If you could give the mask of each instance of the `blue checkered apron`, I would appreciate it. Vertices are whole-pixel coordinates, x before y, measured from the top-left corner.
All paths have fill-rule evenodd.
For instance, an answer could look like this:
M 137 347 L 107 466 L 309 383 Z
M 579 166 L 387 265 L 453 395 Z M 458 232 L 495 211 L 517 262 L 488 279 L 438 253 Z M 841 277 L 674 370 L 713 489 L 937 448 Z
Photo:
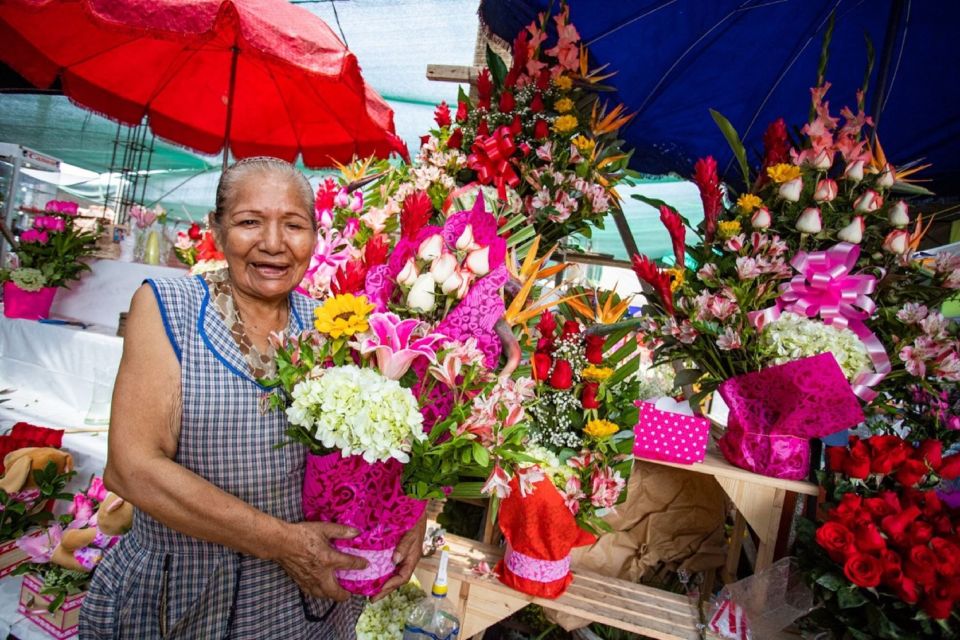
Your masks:
M 80 638 L 145 640 L 149 638 L 253 640 L 311 638 L 337 640 L 355 638 L 354 626 L 363 603 L 359 597 L 341 605 L 306 597 L 278 564 L 237 553 L 220 545 L 201 541 L 166 527 L 137 509 L 133 527 L 97 568 L 81 612 Z M 301 446 L 274 447 L 285 438 L 286 419 L 282 412 L 261 413 L 260 402 L 264 389 L 256 383 L 226 324 L 211 303 L 207 283 L 199 277 L 149 280 L 159 302 L 165 329 L 181 365 L 182 419 L 176 462 L 265 513 L 290 522 L 303 521 L 301 495 L 306 449 Z M 315 302 L 300 294 L 291 294 L 290 331 L 299 331 L 310 323 Z

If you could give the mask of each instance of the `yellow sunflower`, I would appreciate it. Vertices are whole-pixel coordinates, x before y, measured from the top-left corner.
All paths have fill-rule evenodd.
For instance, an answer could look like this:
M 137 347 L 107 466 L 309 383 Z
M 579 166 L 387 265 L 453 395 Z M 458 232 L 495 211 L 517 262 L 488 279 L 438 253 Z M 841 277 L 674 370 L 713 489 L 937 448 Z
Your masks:
M 740 196 L 737 200 L 737 206 L 743 213 L 748 214 L 752 213 L 756 209 L 762 206 L 763 202 L 757 195 L 748 193 Z
M 553 127 L 556 132 L 562 134 L 567 133 L 577 128 L 578 122 L 576 116 L 567 114 L 559 117 L 554 122 Z
M 597 419 L 597 420 L 590 420 L 584 430 L 587 435 L 599 440 L 607 438 L 615 434 L 619 431 L 619 427 L 610 421 Z
M 602 382 L 610 378 L 614 374 L 613 369 L 606 367 L 598 367 L 593 365 L 589 365 L 583 369 L 582 374 L 585 379 Z
M 572 141 L 578 150 L 583 154 L 587 155 L 591 153 L 595 146 L 595 142 L 593 139 L 580 135 L 576 135 Z
M 800 176 L 801 172 L 800 168 L 794 165 L 786 163 L 780 163 L 775 165 L 771 166 L 766 169 L 768 177 L 778 184 L 787 182 Z
M 563 91 L 569 91 L 572 87 L 573 81 L 569 76 L 561 75 L 554 79 L 554 83 L 557 88 Z
M 351 294 L 342 294 L 329 299 L 314 311 L 315 317 L 315 326 L 317 331 L 326 334 L 335 339 L 345 336 L 351 336 L 369 330 L 368 317 L 375 305 L 370 304 L 365 296 L 355 296 Z
M 735 221 L 720 221 L 718 224 L 718 233 L 721 239 L 728 239 L 737 235 L 741 232 L 742 229 L 740 221 L 733 220 Z
M 685 269 L 682 267 L 675 267 L 667 270 L 667 272 L 671 278 L 671 291 L 675 292 L 685 283 Z
M 573 109 L 574 105 L 573 101 L 569 98 L 564 97 L 558 100 L 554 104 L 554 106 L 557 111 L 561 113 L 565 113 L 569 112 Z

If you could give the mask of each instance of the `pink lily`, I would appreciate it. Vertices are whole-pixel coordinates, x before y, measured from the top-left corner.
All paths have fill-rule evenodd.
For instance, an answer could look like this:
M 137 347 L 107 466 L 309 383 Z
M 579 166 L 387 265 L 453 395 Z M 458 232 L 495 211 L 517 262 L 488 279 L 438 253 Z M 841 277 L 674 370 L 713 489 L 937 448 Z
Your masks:
M 368 320 L 372 336 L 362 340 L 357 346 L 362 354 L 374 353 L 380 372 L 389 379 L 397 380 L 403 376 L 418 357 L 425 357 L 432 364 L 436 364 L 436 353 L 441 343 L 447 337 L 437 333 L 431 333 L 421 336 L 416 335 L 417 330 L 421 328 L 422 322 L 412 318 L 402 320 L 394 313 L 373 313 Z

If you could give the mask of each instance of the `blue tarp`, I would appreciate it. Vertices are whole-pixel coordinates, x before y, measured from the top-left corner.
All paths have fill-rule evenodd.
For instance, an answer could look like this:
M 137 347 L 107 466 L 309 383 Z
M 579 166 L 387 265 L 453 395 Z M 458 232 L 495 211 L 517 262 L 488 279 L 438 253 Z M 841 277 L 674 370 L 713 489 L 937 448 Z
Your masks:
M 759 158 L 765 126 L 780 116 L 796 127 L 806 122 L 810 106 L 809 88 L 815 84 L 823 35 L 832 10 L 837 18 L 825 77 L 834 85 L 827 96 L 836 115 L 842 105 L 856 106 L 855 94 L 863 80 L 867 57 L 864 34 L 868 34 L 877 52 L 867 102 L 867 111 L 878 116 L 878 134 L 889 159 L 899 165 L 923 157 L 935 165 L 922 175 L 934 180 L 930 188 L 942 195 L 960 196 L 960 68 L 956 46 L 960 40 L 960 2 L 928 0 L 630 0 L 570 0 L 571 17 L 597 65 L 607 64 L 618 74 L 608 82 L 618 90 L 610 99 L 622 101 L 637 116 L 625 131 L 626 142 L 635 149 L 633 168 L 650 174 L 673 172 L 688 176 L 697 157 L 714 154 L 726 179 L 735 183 L 739 172 L 727 145 L 707 111 L 712 107 L 726 116 L 744 138 L 753 165 Z M 560 4 L 554 0 L 481 0 L 481 17 L 494 34 L 509 41 L 543 9 Z

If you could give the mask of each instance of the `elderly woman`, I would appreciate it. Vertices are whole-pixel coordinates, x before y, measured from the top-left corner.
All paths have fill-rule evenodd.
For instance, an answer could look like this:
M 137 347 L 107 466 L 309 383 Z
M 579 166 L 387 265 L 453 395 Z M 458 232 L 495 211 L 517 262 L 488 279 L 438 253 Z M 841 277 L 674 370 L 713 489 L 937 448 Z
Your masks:
M 289 163 L 269 157 L 240 161 L 223 174 L 217 190 L 213 229 L 228 268 L 193 277 L 148 281 L 133 297 L 114 395 L 105 484 L 137 507 L 133 527 L 98 567 L 81 614 L 82 638 L 224 638 L 239 639 L 352 638 L 361 602 L 338 586 L 334 572 L 340 568 L 362 569 L 366 561 L 333 550 L 330 539 L 353 537 L 357 532 L 339 524 L 302 522 L 301 492 L 306 450 L 295 445 L 276 448 L 285 438 L 286 420 L 282 411 L 265 411 L 265 388 L 257 381 L 272 375 L 271 332 L 292 333 L 310 327 L 315 302 L 294 291 L 308 266 L 316 240 L 313 193 L 305 177 Z M 385 593 L 407 581 L 419 556 L 423 522 L 398 546 L 399 573 L 386 586 Z

